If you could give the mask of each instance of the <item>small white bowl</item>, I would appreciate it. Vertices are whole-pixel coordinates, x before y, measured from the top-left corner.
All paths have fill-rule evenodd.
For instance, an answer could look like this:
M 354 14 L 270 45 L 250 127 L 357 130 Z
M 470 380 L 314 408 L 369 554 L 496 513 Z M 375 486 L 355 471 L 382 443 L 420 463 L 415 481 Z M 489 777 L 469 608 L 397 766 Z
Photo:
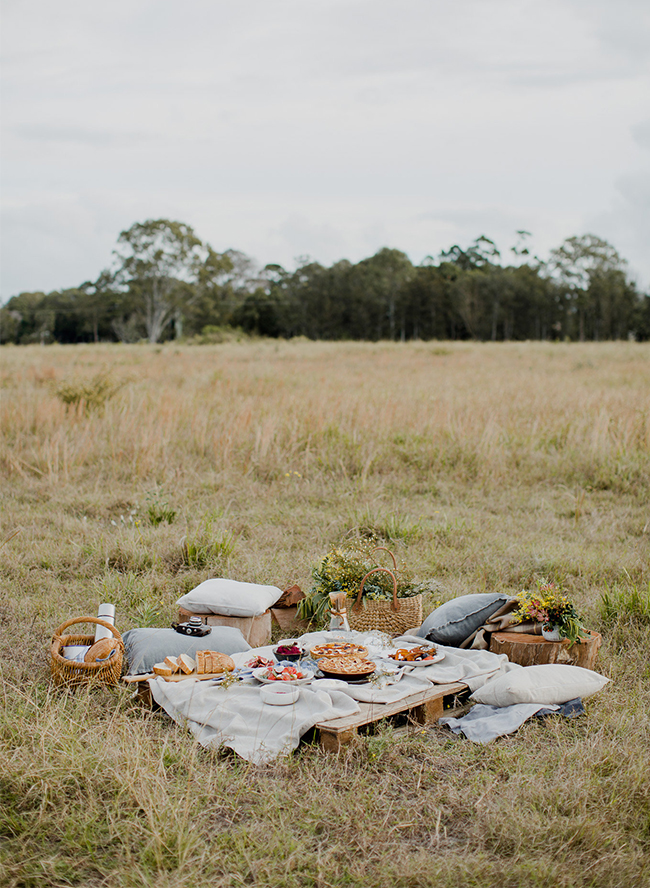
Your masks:
M 294 703 L 299 699 L 300 693 L 300 688 L 292 685 L 268 684 L 262 686 L 260 690 L 260 695 L 263 702 L 272 705 L 289 705 Z

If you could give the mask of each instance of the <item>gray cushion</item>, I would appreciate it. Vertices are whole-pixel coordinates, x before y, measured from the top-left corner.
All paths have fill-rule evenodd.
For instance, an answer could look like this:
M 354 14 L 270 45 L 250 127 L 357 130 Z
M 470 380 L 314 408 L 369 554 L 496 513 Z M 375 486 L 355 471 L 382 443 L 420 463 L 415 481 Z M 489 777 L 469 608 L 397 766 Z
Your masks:
M 178 633 L 172 629 L 138 628 L 127 631 L 123 636 L 128 663 L 128 674 L 149 673 L 155 663 L 163 661 L 166 656 L 177 656 L 183 653 L 193 656 L 197 650 L 208 650 L 231 654 L 252 649 L 238 628 L 224 626 L 213 626 L 211 634 L 201 637 L 188 636 Z
M 418 635 L 438 644 L 457 647 L 478 629 L 487 619 L 510 599 L 510 595 L 503 593 L 481 593 L 461 596 L 446 602 L 431 613 L 426 619 L 418 631 Z

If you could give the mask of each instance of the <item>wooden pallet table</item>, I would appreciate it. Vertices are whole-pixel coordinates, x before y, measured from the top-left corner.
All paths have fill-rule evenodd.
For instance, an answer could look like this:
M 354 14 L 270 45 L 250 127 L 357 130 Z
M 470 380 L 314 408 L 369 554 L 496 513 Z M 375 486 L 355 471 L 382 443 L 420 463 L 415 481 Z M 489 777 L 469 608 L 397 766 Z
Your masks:
M 571 644 L 567 639 L 557 642 L 549 641 L 538 635 L 503 631 L 492 633 L 490 641 L 490 651 L 497 654 L 505 653 L 511 662 L 524 666 L 548 664 L 564 664 L 575 665 L 594 670 L 598 653 L 603 637 L 598 633 L 590 631 L 588 639 L 579 644 Z
M 361 711 L 354 715 L 321 722 L 315 725 L 319 732 L 321 744 L 326 751 L 338 752 L 345 746 L 353 741 L 359 728 L 376 723 L 388 717 L 402 713 L 406 714 L 417 724 L 434 724 L 443 714 L 445 701 L 467 690 L 467 686 L 463 683 L 439 684 L 423 691 L 419 691 L 393 703 L 359 703 Z
M 446 704 L 451 703 L 456 696 L 468 691 L 467 684 L 458 682 L 432 686 L 393 703 L 359 703 L 360 712 L 354 715 L 321 722 L 315 726 L 318 732 L 321 744 L 326 751 L 338 752 L 355 739 L 359 728 L 375 724 L 386 718 L 400 714 L 405 714 L 416 724 L 433 724 L 444 714 Z M 147 678 L 152 676 L 125 676 L 122 680 L 129 685 L 136 684 L 138 701 L 148 708 L 153 707 L 153 699 Z

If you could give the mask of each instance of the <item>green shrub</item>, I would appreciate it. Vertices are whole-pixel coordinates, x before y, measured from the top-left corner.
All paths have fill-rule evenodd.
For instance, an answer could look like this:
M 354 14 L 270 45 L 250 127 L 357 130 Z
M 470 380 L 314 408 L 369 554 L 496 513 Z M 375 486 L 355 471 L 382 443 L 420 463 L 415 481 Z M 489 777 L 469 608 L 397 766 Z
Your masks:
M 64 380 L 54 387 L 54 394 L 68 407 L 80 407 L 87 414 L 94 410 L 102 412 L 107 401 L 114 396 L 125 383 L 115 381 L 106 373 L 99 373 L 88 380 Z
M 650 625 L 650 583 L 645 591 L 630 581 L 624 585 L 615 583 L 611 588 L 607 587 L 601 595 L 599 603 L 599 612 L 601 620 L 604 626 L 609 627 L 622 623 L 630 623 L 641 626 Z
M 234 551 L 236 540 L 231 533 L 226 531 L 216 538 L 207 540 L 204 535 L 195 539 L 186 538 L 183 544 L 183 555 L 185 566 L 195 568 L 203 568 L 214 562 L 225 562 L 230 558 Z
M 158 526 L 164 522 L 168 524 L 172 524 L 177 514 L 176 510 L 172 509 L 167 501 L 158 499 L 154 496 L 150 496 L 147 508 L 147 513 L 150 523 L 154 526 Z

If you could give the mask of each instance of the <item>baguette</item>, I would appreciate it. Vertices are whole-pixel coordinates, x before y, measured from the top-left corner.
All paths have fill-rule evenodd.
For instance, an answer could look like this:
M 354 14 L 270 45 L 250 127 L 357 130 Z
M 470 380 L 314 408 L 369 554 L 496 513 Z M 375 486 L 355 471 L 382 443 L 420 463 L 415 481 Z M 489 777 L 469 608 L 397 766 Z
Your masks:
M 164 663 L 158 663 L 153 665 L 153 672 L 157 675 L 166 677 L 172 675 L 172 668 Z
M 181 671 L 185 674 L 190 674 L 196 670 L 196 661 L 187 655 L 182 653 L 178 658 L 178 663 Z

